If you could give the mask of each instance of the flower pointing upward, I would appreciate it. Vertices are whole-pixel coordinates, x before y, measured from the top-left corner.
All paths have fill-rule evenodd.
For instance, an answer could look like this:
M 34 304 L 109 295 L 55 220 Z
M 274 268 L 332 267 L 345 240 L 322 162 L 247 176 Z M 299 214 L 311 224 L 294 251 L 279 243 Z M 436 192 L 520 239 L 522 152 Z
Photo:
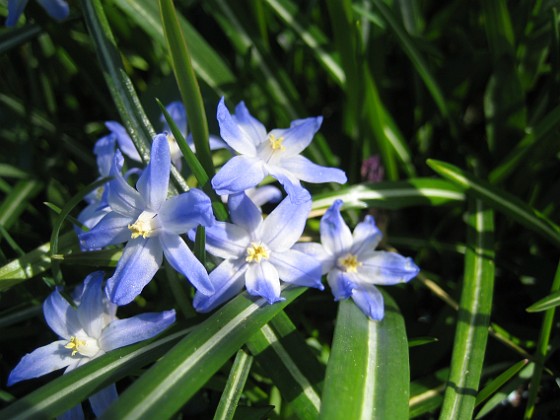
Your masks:
M 107 186 L 107 200 L 111 209 L 92 230 L 78 235 L 83 249 L 98 249 L 109 245 L 127 242 L 114 274 L 107 282 L 106 291 L 112 302 L 122 306 L 132 301 L 153 277 L 161 265 L 163 254 L 174 269 L 184 275 L 200 293 L 207 295 L 215 292 L 206 271 L 180 236 L 199 225 L 211 226 L 214 222 L 210 199 L 200 190 L 195 189 L 167 199 L 170 171 L 170 151 L 166 136 L 161 134 L 155 137 L 152 145 L 150 162 L 136 183 L 137 191 L 128 184 L 118 169 L 122 166 L 122 154 L 116 151 L 110 175 L 114 178 Z
M 217 114 L 221 136 L 229 146 L 239 154 L 226 163 L 212 180 L 212 184 L 217 193 L 221 195 L 238 193 L 256 186 L 268 175 L 277 179 L 282 185 L 292 200 L 302 195 L 297 192 L 302 188 L 299 180 L 314 183 L 323 183 L 328 182 L 345 183 L 347 179 L 343 171 L 336 168 L 328 168 L 314 164 L 300 154 L 311 142 L 314 135 L 318 130 L 322 122 L 322 117 L 315 117 L 297 120 L 293 121 L 288 129 L 275 129 L 267 133 L 265 127 L 250 114 L 243 102 L 238 104 L 233 115 L 229 113 L 222 98 L 219 103 Z

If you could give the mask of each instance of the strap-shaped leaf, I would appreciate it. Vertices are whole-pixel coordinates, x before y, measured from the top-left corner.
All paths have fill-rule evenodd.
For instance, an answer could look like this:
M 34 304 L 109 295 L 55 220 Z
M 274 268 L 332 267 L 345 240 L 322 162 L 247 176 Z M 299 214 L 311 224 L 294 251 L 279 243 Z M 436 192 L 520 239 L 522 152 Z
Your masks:
M 440 417 L 442 419 L 466 419 L 472 417 L 479 385 L 484 359 L 491 313 L 494 281 L 494 268 L 493 213 L 481 200 L 471 200 L 467 225 L 467 244 L 465 256 L 465 269 L 451 364 L 450 372 Z
M 241 294 L 220 309 L 204 322 L 198 325 L 195 330 L 175 346 L 158 362 L 121 395 L 118 401 L 110 407 L 103 417 L 107 419 L 118 418 L 123 419 L 163 417 L 170 417 L 181 408 L 232 355 L 256 332 L 287 305 L 304 292 L 305 288 L 288 288 L 282 292 L 286 300 L 270 305 L 262 298 L 254 299 L 246 293 Z
M 227 383 L 215 413 L 214 420 L 229 420 L 233 419 L 239 400 L 252 365 L 253 357 L 248 354 L 243 350 L 239 350 L 234 361 Z
M 372 321 L 364 315 L 351 299 L 340 301 L 332 348 L 328 364 L 322 399 L 320 419 L 408 419 L 409 383 L 410 379 L 407 338 L 403 319 L 395 303 L 388 295 L 384 293 L 385 303 L 385 318 L 380 322 Z

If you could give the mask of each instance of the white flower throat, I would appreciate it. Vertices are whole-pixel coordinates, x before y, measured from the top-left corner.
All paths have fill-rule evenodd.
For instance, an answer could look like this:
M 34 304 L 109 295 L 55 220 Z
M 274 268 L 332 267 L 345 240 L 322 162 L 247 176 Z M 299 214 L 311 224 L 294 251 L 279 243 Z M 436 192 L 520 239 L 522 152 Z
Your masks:
M 362 264 L 363 263 L 359 262 L 357 256 L 349 253 L 344 256 L 339 258 L 338 258 L 337 262 L 338 266 L 344 270 L 344 271 L 352 273 L 357 273 L 358 269 Z
M 147 238 L 153 235 L 159 226 L 156 219 L 157 213 L 153 212 L 145 211 L 144 210 L 133 224 L 129 224 L 128 228 L 131 232 L 131 238 L 134 239 L 140 236 Z
M 88 357 L 92 357 L 96 355 L 100 350 L 97 340 L 88 336 L 71 336 L 69 342 L 65 346 L 65 348 L 71 350 L 71 356 L 75 356 L 79 353 L 80 355 Z
M 247 254 L 246 261 L 251 263 L 252 262 L 260 263 L 264 259 L 270 259 L 270 250 L 263 243 L 259 242 L 254 242 L 247 248 L 246 252 Z

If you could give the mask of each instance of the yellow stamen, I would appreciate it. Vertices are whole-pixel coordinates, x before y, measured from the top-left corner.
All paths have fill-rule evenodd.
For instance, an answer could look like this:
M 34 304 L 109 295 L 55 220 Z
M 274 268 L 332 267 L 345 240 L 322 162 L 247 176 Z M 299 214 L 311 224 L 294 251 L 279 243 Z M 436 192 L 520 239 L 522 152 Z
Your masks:
M 260 243 L 252 243 L 250 247 L 247 248 L 247 253 L 246 262 L 255 262 L 259 263 L 263 259 L 269 259 L 270 255 L 268 248 L 264 244 Z
M 66 346 L 64 347 L 68 349 L 72 349 L 72 351 L 71 356 L 75 356 L 80 350 L 79 347 L 81 346 L 85 346 L 86 342 L 85 340 L 80 340 L 76 337 L 75 336 L 71 336 L 70 340 Z
M 338 265 L 344 268 L 346 272 L 350 272 L 353 273 L 357 272 L 358 266 L 359 268 L 362 264 L 363 263 L 359 262 L 357 256 L 350 254 L 348 254 L 338 259 Z
M 282 151 L 286 149 L 285 148 L 282 143 L 283 143 L 284 139 L 283 137 L 276 138 L 273 134 L 269 134 L 268 138 L 270 143 L 273 150 L 278 150 Z
M 128 229 L 132 232 L 131 234 L 131 238 L 134 239 L 140 236 L 147 238 L 151 236 L 155 228 L 154 223 L 154 218 L 156 214 L 148 211 L 142 213 L 134 223 L 128 225 Z

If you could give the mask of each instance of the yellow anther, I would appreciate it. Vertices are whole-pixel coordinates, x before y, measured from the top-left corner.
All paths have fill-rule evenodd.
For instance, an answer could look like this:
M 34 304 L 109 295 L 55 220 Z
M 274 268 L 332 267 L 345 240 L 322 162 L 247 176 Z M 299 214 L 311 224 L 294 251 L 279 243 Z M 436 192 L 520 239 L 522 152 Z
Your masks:
M 259 263 L 263 259 L 269 259 L 270 255 L 268 248 L 264 244 L 260 243 L 252 243 L 247 249 L 247 253 L 246 262 L 255 262 Z
M 269 134 L 268 138 L 270 143 L 273 150 L 278 150 L 282 151 L 286 149 L 285 148 L 282 143 L 283 143 L 284 139 L 283 137 L 276 138 L 273 134 Z
M 75 336 L 71 336 L 70 340 L 66 346 L 65 344 L 65 348 L 73 350 L 72 351 L 71 356 L 75 356 L 80 350 L 79 347 L 81 346 L 85 346 L 86 342 L 85 340 L 80 340 L 76 337 Z
M 140 236 L 147 238 L 151 236 L 154 230 L 154 218 L 156 214 L 148 211 L 142 213 L 134 223 L 128 225 L 128 229 L 132 232 L 131 234 L 131 238 L 134 239 Z
M 350 272 L 354 273 L 357 272 L 358 266 L 359 268 L 362 264 L 362 263 L 358 261 L 357 256 L 350 254 L 345 255 L 345 256 L 338 259 L 338 265 L 345 269 L 346 272 Z

